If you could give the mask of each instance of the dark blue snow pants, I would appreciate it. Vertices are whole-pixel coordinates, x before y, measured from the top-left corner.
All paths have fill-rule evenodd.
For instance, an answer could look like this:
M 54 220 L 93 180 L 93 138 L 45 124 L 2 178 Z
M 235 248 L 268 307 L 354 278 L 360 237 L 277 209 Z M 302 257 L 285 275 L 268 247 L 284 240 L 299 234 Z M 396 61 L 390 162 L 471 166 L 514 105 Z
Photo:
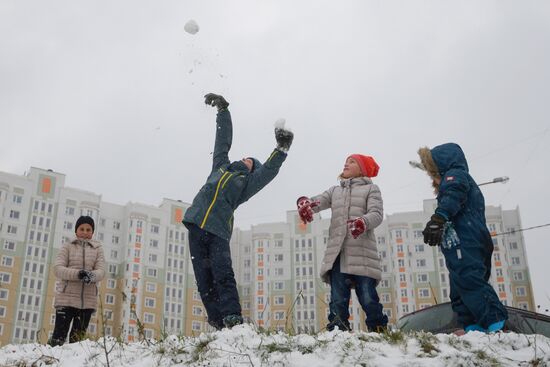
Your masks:
M 229 241 L 221 238 L 198 227 L 192 224 L 185 224 L 189 231 L 189 241 L 191 258 L 199 293 L 206 310 L 208 317 L 208 322 L 213 326 L 217 328 L 223 327 L 223 320 L 226 316 L 233 315 L 241 316 L 241 308 L 234 274 L 232 265 Z
M 446 261 L 446 265 L 449 271 L 450 285 L 450 298 L 453 311 L 457 314 L 459 324 L 465 327 L 473 324 L 477 324 L 484 328 L 498 321 L 506 320 L 508 315 L 506 309 L 500 301 L 495 291 L 488 281 L 491 273 L 491 261 L 493 246 L 485 246 L 479 243 L 463 243 L 456 247 L 446 248 L 441 248 Z
M 351 295 L 351 288 L 355 285 L 355 291 L 359 302 L 363 310 L 366 314 L 366 324 L 369 331 L 376 331 L 380 327 L 385 328 L 388 322 L 387 316 L 383 312 L 383 306 L 379 301 L 379 297 L 376 290 L 376 280 L 370 277 L 347 274 L 340 271 L 340 257 L 338 256 L 335 261 L 332 269 L 330 273 L 331 293 L 331 298 L 329 307 L 330 311 L 328 318 L 329 322 L 327 326 L 327 330 L 333 330 L 336 325 L 342 330 L 350 330 L 349 317 L 349 303 Z

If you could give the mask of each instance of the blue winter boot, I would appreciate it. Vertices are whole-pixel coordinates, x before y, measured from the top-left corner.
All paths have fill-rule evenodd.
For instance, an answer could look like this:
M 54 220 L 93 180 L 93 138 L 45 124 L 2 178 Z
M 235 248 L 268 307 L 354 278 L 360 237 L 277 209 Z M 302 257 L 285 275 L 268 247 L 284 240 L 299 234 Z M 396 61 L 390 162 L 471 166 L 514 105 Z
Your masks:
M 492 333 L 500 331 L 504 328 L 505 324 L 505 320 L 503 320 L 494 323 L 488 326 L 487 331 L 488 332 Z
M 487 330 L 482 327 L 478 324 L 473 324 L 465 327 L 464 330 L 466 333 L 474 331 L 487 332 Z

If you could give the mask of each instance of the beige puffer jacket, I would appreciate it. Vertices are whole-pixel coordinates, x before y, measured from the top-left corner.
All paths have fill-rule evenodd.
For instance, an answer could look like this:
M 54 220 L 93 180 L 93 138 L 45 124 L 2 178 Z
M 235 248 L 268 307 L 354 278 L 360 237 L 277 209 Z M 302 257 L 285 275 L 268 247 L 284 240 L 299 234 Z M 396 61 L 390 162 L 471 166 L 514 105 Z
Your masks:
M 69 242 L 64 244 L 57 255 L 54 267 L 56 277 L 58 278 L 56 285 L 56 294 L 54 307 L 66 307 L 68 306 L 80 309 L 97 309 L 97 304 L 98 290 L 97 283 L 103 279 L 105 274 L 105 263 L 103 247 L 99 242 L 92 240 L 84 240 L 75 238 Z M 82 269 L 90 271 L 94 274 L 94 281 L 88 284 L 83 283 L 78 277 L 78 273 Z
M 313 209 L 315 213 L 331 207 L 332 215 L 329 230 L 329 237 L 322 264 L 320 274 L 325 283 L 330 283 L 330 272 L 336 259 L 340 255 L 341 272 L 354 275 L 367 276 L 377 280 L 381 279 L 380 259 L 378 254 L 374 229 L 383 221 L 383 204 L 380 190 L 377 185 L 373 184 L 370 178 L 364 177 L 342 179 L 339 186 L 334 186 L 320 195 L 313 197 L 312 200 L 317 200 L 321 203 Z M 361 216 L 365 221 L 367 230 L 356 239 L 352 237 L 347 228 L 347 220 L 356 218 Z

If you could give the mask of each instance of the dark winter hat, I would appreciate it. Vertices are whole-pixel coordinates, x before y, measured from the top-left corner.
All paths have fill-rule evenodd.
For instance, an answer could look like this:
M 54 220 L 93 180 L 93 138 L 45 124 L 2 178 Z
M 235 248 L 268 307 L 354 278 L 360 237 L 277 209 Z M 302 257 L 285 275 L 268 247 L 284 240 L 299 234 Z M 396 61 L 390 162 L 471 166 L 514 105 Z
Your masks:
M 373 157 L 364 155 L 356 154 L 352 154 L 347 158 L 352 158 L 357 161 L 363 175 L 369 177 L 376 177 L 379 171 L 379 166 L 376 162 Z
M 76 222 L 75 229 L 75 233 L 80 225 L 84 224 L 88 224 L 92 227 L 92 231 L 95 231 L 95 224 L 93 218 L 89 216 L 80 216 Z

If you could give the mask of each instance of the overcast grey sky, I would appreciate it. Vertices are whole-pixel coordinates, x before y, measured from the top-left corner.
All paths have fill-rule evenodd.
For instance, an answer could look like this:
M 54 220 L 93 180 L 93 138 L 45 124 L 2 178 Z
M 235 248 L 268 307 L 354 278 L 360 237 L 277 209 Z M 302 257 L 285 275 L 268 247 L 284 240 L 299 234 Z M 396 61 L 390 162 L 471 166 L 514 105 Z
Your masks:
M 472 175 L 479 182 L 506 175 L 511 182 L 483 187 L 487 204 L 512 209 L 519 205 L 524 227 L 549 223 L 550 93 L 550 1 L 284 1 L 49 1 L 1 0 L 0 11 L 0 170 L 20 174 L 31 166 L 49 168 L 67 175 L 66 185 L 102 194 L 105 201 L 123 204 L 129 201 L 158 205 L 163 197 L 191 201 L 209 173 L 213 143 L 215 111 L 202 103 L 206 92 L 222 93 L 229 101 L 234 123 L 234 136 L 231 160 L 251 155 L 264 160 L 274 147 L 273 122 L 284 117 L 296 136 L 288 158 L 277 179 L 236 212 L 236 224 L 245 229 L 251 224 L 283 220 L 298 196 L 316 194 L 334 184 L 347 155 L 354 153 L 372 154 L 382 167 L 376 181 L 383 193 L 386 214 L 422 209 L 422 199 L 434 197 L 426 174 L 407 165 L 419 148 L 451 141 L 461 144 L 468 158 Z M 524 233 L 537 304 L 550 307 L 550 283 L 548 277 L 550 227 Z M 184 24 L 192 18 L 201 26 L 196 35 L 184 32 Z

